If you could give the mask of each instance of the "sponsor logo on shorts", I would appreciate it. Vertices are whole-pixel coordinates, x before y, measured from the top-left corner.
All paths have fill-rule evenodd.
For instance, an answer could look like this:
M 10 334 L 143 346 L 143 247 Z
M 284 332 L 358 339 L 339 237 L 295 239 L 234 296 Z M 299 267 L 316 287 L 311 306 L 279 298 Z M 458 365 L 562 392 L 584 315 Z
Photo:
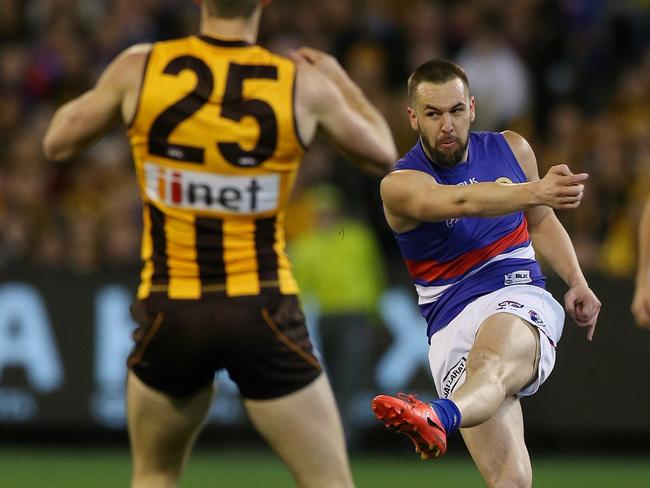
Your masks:
M 524 308 L 524 305 L 518 302 L 510 300 L 506 300 L 499 303 L 498 304 L 497 310 L 503 310 L 507 308 L 514 308 L 519 309 Z
M 210 210 L 234 214 L 241 213 L 249 213 L 253 214 L 277 209 L 279 194 L 279 175 L 262 174 L 251 176 L 235 176 L 188 170 L 172 169 L 150 162 L 144 164 L 146 184 L 146 194 L 150 199 L 172 207 L 193 210 Z
M 530 275 L 530 270 L 519 270 L 511 273 L 506 274 L 504 277 L 504 285 L 526 284 L 532 282 Z
M 539 313 L 534 310 L 530 309 L 528 313 L 529 313 L 530 320 L 534 323 L 539 326 L 545 326 L 544 321 L 542 318 Z
M 466 367 L 466 358 L 462 357 L 453 367 L 449 369 L 443 380 L 443 395 L 445 399 L 452 393 L 461 377 L 465 371 Z

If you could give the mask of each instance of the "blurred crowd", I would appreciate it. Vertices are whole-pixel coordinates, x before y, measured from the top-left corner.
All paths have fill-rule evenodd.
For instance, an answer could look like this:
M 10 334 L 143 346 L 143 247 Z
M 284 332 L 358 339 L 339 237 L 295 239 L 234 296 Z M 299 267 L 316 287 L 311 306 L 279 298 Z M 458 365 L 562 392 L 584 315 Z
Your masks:
M 334 0 L 327 2 L 303 0 L 274 0 L 265 12 L 259 43 L 279 53 L 305 44 L 333 53 L 390 121 L 401 154 L 416 141 L 406 115 L 406 79 L 424 61 L 438 56 L 454 60 L 466 69 L 477 104 L 476 130 L 515 130 L 526 136 L 535 150 L 542 175 L 551 164 L 567 163 L 574 172 L 586 171 L 591 175 L 585 200 L 579 210 L 560 213 L 587 271 L 631 277 L 636 259 L 636 225 L 643 200 L 650 190 L 650 3 L 646 0 Z M 59 164 L 46 161 L 41 152 L 41 139 L 54 108 L 91 87 L 104 67 L 121 51 L 134 43 L 168 39 L 197 31 L 198 7 L 190 0 L 1 0 L 0 11 L 0 267 L 25 264 L 70 269 L 83 273 L 107 267 L 134 266 L 139 262 L 140 206 L 127 139 L 118 130 L 73 160 Z M 400 259 L 381 212 L 377 181 L 362 174 L 317 139 L 309 152 L 300 174 L 291 209 L 290 243 L 317 231 L 318 196 L 328 192 L 309 192 L 316 184 L 337 186 L 348 218 L 366 226 L 373 234 L 389 268 Z

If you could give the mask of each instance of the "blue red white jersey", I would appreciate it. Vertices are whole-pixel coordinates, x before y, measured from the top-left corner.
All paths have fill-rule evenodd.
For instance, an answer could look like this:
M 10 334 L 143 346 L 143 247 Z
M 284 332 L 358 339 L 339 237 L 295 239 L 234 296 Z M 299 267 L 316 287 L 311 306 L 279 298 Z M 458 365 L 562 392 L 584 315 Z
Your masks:
M 419 296 L 418 302 L 420 310 L 428 325 L 428 338 L 445 326 L 473 300 L 508 285 L 523 284 L 545 287 L 545 280 L 535 256 L 528 232 L 526 218 L 521 210 L 504 216 L 487 218 L 479 217 L 464 217 L 435 222 L 423 222 L 410 231 L 394 234 Z M 396 163 L 395 170 L 418 170 L 430 175 L 441 185 L 465 185 L 483 182 L 524 183 L 527 178 L 502 134 L 493 132 L 469 132 L 468 160 L 449 168 L 434 166 L 424 151 L 420 141 L 401 159 Z

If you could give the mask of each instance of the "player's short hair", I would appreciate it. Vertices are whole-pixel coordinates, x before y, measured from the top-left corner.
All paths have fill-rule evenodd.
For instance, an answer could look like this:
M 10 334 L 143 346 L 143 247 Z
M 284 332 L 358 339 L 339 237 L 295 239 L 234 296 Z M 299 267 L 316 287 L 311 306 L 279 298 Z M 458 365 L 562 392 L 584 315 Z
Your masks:
M 469 80 L 464 70 L 456 64 L 450 61 L 443 59 L 434 59 L 419 66 L 410 76 L 408 82 L 408 95 L 410 100 L 414 99 L 417 88 L 422 82 L 430 82 L 436 84 L 441 84 L 454 79 L 459 79 L 464 83 L 469 93 Z
M 213 16 L 232 19 L 233 18 L 247 18 L 251 16 L 259 4 L 259 0 L 203 0 L 206 6 L 208 13 Z

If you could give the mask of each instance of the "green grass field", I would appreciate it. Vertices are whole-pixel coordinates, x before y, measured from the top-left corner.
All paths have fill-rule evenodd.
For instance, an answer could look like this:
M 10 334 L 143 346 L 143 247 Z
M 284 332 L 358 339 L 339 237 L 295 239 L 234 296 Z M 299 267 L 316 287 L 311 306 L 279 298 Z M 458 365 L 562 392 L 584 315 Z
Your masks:
M 0 487 L 5 488 L 100 488 L 128 487 L 130 468 L 127 450 L 28 448 L 10 449 L 4 446 L 0 451 Z M 393 488 L 401 486 L 424 486 L 451 488 L 479 487 L 484 486 L 474 467 L 468 459 L 452 457 L 435 462 L 421 462 L 415 456 L 353 456 L 352 463 L 357 488 Z M 290 476 L 282 464 L 269 453 L 255 450 L 245 451 L 212 450 L 203 448 L 195 453 L 182 480 L 181 488 L 218 487 L 256 488 L 281 488 L 293 486 Z M 650 488 L 650 458 L 612 458 L 564 457 L 558 458 L 538 457 L 534 462 L 535 488 Z

